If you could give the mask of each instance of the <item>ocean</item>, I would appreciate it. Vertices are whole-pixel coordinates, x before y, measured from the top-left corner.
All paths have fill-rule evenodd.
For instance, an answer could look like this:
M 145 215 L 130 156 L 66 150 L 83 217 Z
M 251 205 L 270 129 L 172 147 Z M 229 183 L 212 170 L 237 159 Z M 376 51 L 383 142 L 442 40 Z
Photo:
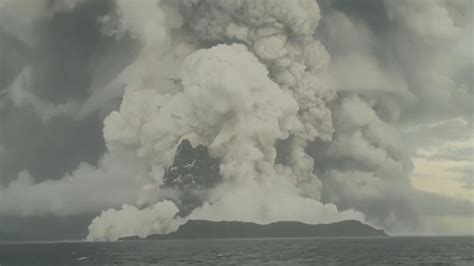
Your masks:
M 328 238 L 272 239 L 229 239 L 207 240 L 169 240 L 147 241 L 96 242 L 19 243 L 0 244 L 0 266 L 17 265 L 474 265 L 474 237 L 381 237 L 379 238 Z

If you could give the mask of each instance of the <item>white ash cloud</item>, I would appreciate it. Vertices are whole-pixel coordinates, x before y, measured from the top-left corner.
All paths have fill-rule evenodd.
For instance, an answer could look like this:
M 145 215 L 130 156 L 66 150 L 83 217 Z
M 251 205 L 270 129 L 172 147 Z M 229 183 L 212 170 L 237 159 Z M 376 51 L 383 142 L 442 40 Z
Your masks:
M 126 203 L 135 203 L 138 199 L 138 194 L 142 188 L 140 183 L 132 177 L 141 171 L 139 162 L 125 152 L 121 154 L 106 155 L 100 160 L 97 166 L 84 163 L 80 165 L 76 169 L 59 180 L 49 180 L 38 182 L 26 171 L 20 172 L 17 178 L 4 187 L 0 187 L 0 216 L 16 216 L 23 217 L 47 215 L 66 216 L 96 212 L 113 206 L 117 207 Z
M 87 239 L 91 241 L 98 240 L 117 241 L 122 236 L 138 236 L 143 238 L 151 234 L 156 233 L 164 234 L 178 230 L 179 223 L 174 218 L 179 211 L 172 201 L 163 201 L 157 203 L 153 206 L 146 209 L 140 210 L 134 206 L 128 205 L 123 205 L 121 210 L 117 212 L 112 209 L 107 210 L 102 212 L 100 216 L 94 219 L 89 227 L 89 235 Z
M 113 151 L 117 147 L 129 147 L 136 150 L 137 156 L 148 162 L 150 189 L 155 184 L 156 189 L 148 193 L 160 193 L 159 189 L 165 169 L 171 165 L 178 143 L 183 139 L 189 139 L 193 145 L 202 144 L 209 147 L 210 154 L 221 160 L 220 171 L 228 193 L 219 193 L 221 186 L 217 187 L 205 206 L 189 216 L 206 217 L 202 213 L 210 212 L 213 219 L 236 219 L 221 212 L 228 209 L 248 209 L 251 214 L 241 218 L 261 222 L 275 221 L 284 217 L 274 212 L 259 213 L 251 208 L 272 209 L 272 202 L 257 195 L 274 192 L 295 202 L 294 219 L 298 220 L 305 216 L 313 222 L 325 220 L 317 217 L 319 213 L 332 213 L 327 220 L 334 221 L 349 218 L 360 219 L 364 216 L 353 212 L 339 214 L 333 205 L 324 205 L 316 201 L 320 198 L 321 183 L 313 171 L 313 159 L 304 151 L 305 145 L 316 138 L 330 141 L 332 132 L 331 112 L 324 102 L 335 99 L 335 91 L 325 86 L 325 81 L 317 75 L 329 62 L 329 56 L 324 48 L 313 36 L 319 21 L 319 10 L 317 4 L 311 1 L 289 2 L 230 1 L 226 2 L 206 1 L 196 2 L 184 1 L 180 4 L 171 3 L 171 7 L 180 8 L 187 17 L 183 18 L 200 42 L 229 42 L 236 38 L 245 44 L 217 45 L 206 50 L 198 50 L 190 55 L 183 61 L 179 78 L 182 89 L 171 93 L 152 83 L 128 87 L 120 112 L 113 112 L 105 121 L 104 133 L 109 150 Z M 278 139 L 284 139 L 292 135 L 290 158 L 287 165 L 275 165 L 276 150 L 274 145 Z M 237 191 L 251 187 L 253 205 L 245 206 L 241 204 L 245 199 L 231 195 L 248 196 Z M 143 52 L 149 56 L 153 55 L 145 46 Z M 312 202 L 315 210 L 305 209 Z M 236 10 L 242 11 L 236 16 Z

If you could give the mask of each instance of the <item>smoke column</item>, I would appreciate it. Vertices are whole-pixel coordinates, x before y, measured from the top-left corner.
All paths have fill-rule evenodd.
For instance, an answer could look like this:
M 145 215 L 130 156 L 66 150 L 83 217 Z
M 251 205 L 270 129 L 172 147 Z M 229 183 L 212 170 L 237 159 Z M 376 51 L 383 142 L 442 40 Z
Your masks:
M 327 223 L 349 219 L 356 219 L 395 233 L 413 231 L 423 225 L 422 215 L 446 215 L 432 206 L 435 201 L 449 214 L 472 213 L 472 204 L 454 201 L 414 189 L 409 181 L 413 168 L 410 151 L 406 148 L 400 133 L 400 125 L 411 119 L 410 114 L 436 114 L 436 105 L 445 108 L 449 114 L 464 113 L 470 106 L 473 85 L 455 75 L 464 72 L 472 60 L 472 22 L 470 1 L 398 1 L 230 0 L 119 0 L 96 2 L 88 0 L 40 1 L 35 2 L 0 0 L 0 51 L 19 45 L 34 54 L 62 50 L 57 47 L 77 45 L 84 56 L 63 55 L 73 67 L 71 73 L 82 87 L 74 88 L 65 81 L 52 90 L 40 70 L 43 62 L 55 62 L 54 57 L 33 61 L 11 53 L 5 77 L 0 80 L 0 115 L 5 113 L 0 130 L 0 173 L 8 176 L 7 182 L 0 182 L 0 214 L 27 216 L 42 214 L 66 215 L 102 211 L 89 225 L 88 240 L 116 240 L 124 236 L 172 232 L 189 219 L 236 220 L 264 223 L 285 220 L 295 220 L 310 223 Z M 96 124 L 90 143 L 99 143 L 89 150 L 95 159 L 86 162 L 82 157 L 70 162 L 65 176 L 56 175 L 54 179 L 35 177 L 48 171 L 30 173 L 35 163 L 19 166 L 9 162 L 5 154 L 16 154 L 8 142 L 21 142 L 8 133 L 8 128 L 20 129 L 17 113 L 36 127 L 58 134 L 52 125 L 74 131 L 74 125 Z M 59 20 L 84 27 L 77 30 L 91 35 L 71 37 L 55 36 L 55 42 L 45 42 L 55 30 L 52 25 Z M 70 142 L 66 145 L 72 151 L 82 148 Z M 69 201 L 60 203 L 65 195 L 71 195 Z M 81 57 L 89 60 L 78 65 Z M 3 110 L 21 110 L 15 114 Z
M 111 113 L 105 120 L 104 134 L 109 150 L 127 147 L 136 150 L 138 156 L 146 161 L 148 172 L 142 179 L 147 182 L 142 205 L 151 205 L 159 193 L 165 169 L 171 166 L 178 144 L 187 138 L 193 146 L 205 145 L 213 157 L 219 158 L 222 183 L 207 193 L 204 204 L 191 212 L 187 218 L 219 220 L 241 220 L 265 223 L 281 220 L 300 220 L 313 223 L 330 222 L 346 219 L 363 219 L 363 215 L 353 211 L 339 212 L 333 204 L 320 204 L 321 182 L 313 172 L 314 161 L 305 151 L 306 144 L 316 140 L 330 141 L 333 133 L 331 113 L 325 103 L 335 99 L 335 93 L 318 74 L 329 64 L 329 56 L 323 45 L 313 37 L 320 18 L 318 5 L 313 1 L 292 2 L 288 1 L 232 1 L 222 2 L 216 1 L 186 2 L 180 3 L 164 2 L 155 5 L 155 9 L 175 8 L 184 15 L 175 14 L 183 24 L 178 28 L 174 25 L 153 26 L 154 31 L 149 33 L 146 25 L 135 28 L 126 26 L 131 11 L 118 2 L 116 14 L 120 23 L 112 32 L 130 31 L 143 41 L 144 64 L 149 64 L 151 79 L 160 68 L 157 48 L 173 43 L 169 49 L 192 47 L 186 54 L 177 73 L 170 73 L 177 82 L 176 88 L 170 88 L 161 82 L 150 80 L 145 85 L 140 78 L 137 84 L 127 87 L 120 111 Z M 119 220 L 129 220 L 128 206 L 116 213 L 117 219 L 113 220 L 98 217 L 91 223 L 89 239 L 104 239 L 114 240 L 121 236 L 119 231 L 109 235 L 103 228 L 115 228 Z M 277 153 L 275 146 L 277 140 L 289 139 L 289 157 L 281 164 L 274 164 Z M 145 21 L 151 25 L 161 25 L 166 21 L 157 15 L 155 22 Z M 168 229 L 150 228 L 149 233 L 164 233 Z M 195 35 L 191 40 L 181 39 L 186 35 Z M 155 208 L 156 212 L 167 212 L 166 208 Z M 149 212 L 149 206 L 140 211 Z M 136 226 L 147 227 L 145 222 Z M 208 47 L 209 42 L 218 44 Z M 164 33 L 155 33 L 162 28 Z M 281 209 L 281 204 L 289 206 Z

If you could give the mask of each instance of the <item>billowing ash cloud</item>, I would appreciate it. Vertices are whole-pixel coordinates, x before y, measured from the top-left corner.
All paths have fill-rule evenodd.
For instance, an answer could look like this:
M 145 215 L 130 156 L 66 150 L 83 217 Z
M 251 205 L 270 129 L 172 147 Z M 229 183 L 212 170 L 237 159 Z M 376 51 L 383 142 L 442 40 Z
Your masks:
M 330 144 L 313 143 L 308 151 L 317 159 L 316 171 L 320 173 L 323 184 L 323 202 L 334 202 L 341 209 L 354 208 L 366 214 L 368 219 L 395 231 L 409 231 L 421 227 L 430 206 L 430 201 L 446 202 L 440 205 L 439 212 L 427 216 L 442 216 L 444 212 L 454 214 L 457 210 L 446 207 L 450 200 L 435 199 L 436 195 L 428 195 L 412 188 L 410 178 L 413 167 L 410 159 L 411 155 L 401 138 L 399 131 L 400 124 L 411 124 L 422 119 L 472 113 L 472 81 L 463 73 L 472 69 L 472 39 L 473 23 L 471 14 L 473 5 L 468 1 L 374 1 L 367 0 L 356 3 L 348 1 L 323 1 L 324 15 L 318 33 L 332 56 L 332 62 L 328 70 L 338 91 L 338 99 L 333 114 L 335 134 Z M 457 207 L 472 216 L 472 207 Z M 369 10 L 376 11 L 369 14 Z
M 98 240 L 117 241 L 120 236 L 138 236 L 144 238 L 150 234 L 165 233 L 176 231 L 178 228 L 178 224 L 175 219 L 175 216 L 179 211 L 177 207 L 170 201 L 165 200 L 145 209 L 139 209 L 134 206 L 127 205 L 123 205 L 121 211 L 117 212 L 112 209 L 102 212 L 101 216 L 94 219 L 89 227 L 89 240 Z
M 312 223 L 331 222 L 346 219 L 362 220 L 394 232 L 410 232 L 422 226 L 424 217 L 464 213 L 472 216 L 472 204 L 421 192 L 413 188 L 410 181 L 411 156 L 399 132 L 402 124 L 415 122 L 429 116 L 468 114 L 472 97 L 472 82 L 467 74 L 472 67 L 472 17 L 470 1 L 386 1 L 240 0 L 193 0 L 37 1 L 33 4 L 10 0 L 0 3 L 0 51 L 11 50 L 0 62 L 4 61 L 0 83 L 0 215 L 71 215 L 106 210 L 90 223 L 88 240 L 115 240 L 123 236 L 171 232 L 187 219 L 238 220 L 266 223 L 281 220 L 296 220 Z M 445 206 L 438 211 L 428 208 L 433 201 Z

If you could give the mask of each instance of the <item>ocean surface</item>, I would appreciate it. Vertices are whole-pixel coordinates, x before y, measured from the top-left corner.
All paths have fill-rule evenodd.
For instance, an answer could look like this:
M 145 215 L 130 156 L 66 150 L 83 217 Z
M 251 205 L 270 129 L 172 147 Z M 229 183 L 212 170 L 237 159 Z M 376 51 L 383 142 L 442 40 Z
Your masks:
M 389 238 L 315 238 L 293 239 L 233 239 L 211 240 L 176 240 L 142 241 L 125 241 L 113 243 L 99 242 L 24 243 L 10 244 L 0 244 L 0 266 L 15 265 L 474 265 L 474 237 L 391 237 Z

